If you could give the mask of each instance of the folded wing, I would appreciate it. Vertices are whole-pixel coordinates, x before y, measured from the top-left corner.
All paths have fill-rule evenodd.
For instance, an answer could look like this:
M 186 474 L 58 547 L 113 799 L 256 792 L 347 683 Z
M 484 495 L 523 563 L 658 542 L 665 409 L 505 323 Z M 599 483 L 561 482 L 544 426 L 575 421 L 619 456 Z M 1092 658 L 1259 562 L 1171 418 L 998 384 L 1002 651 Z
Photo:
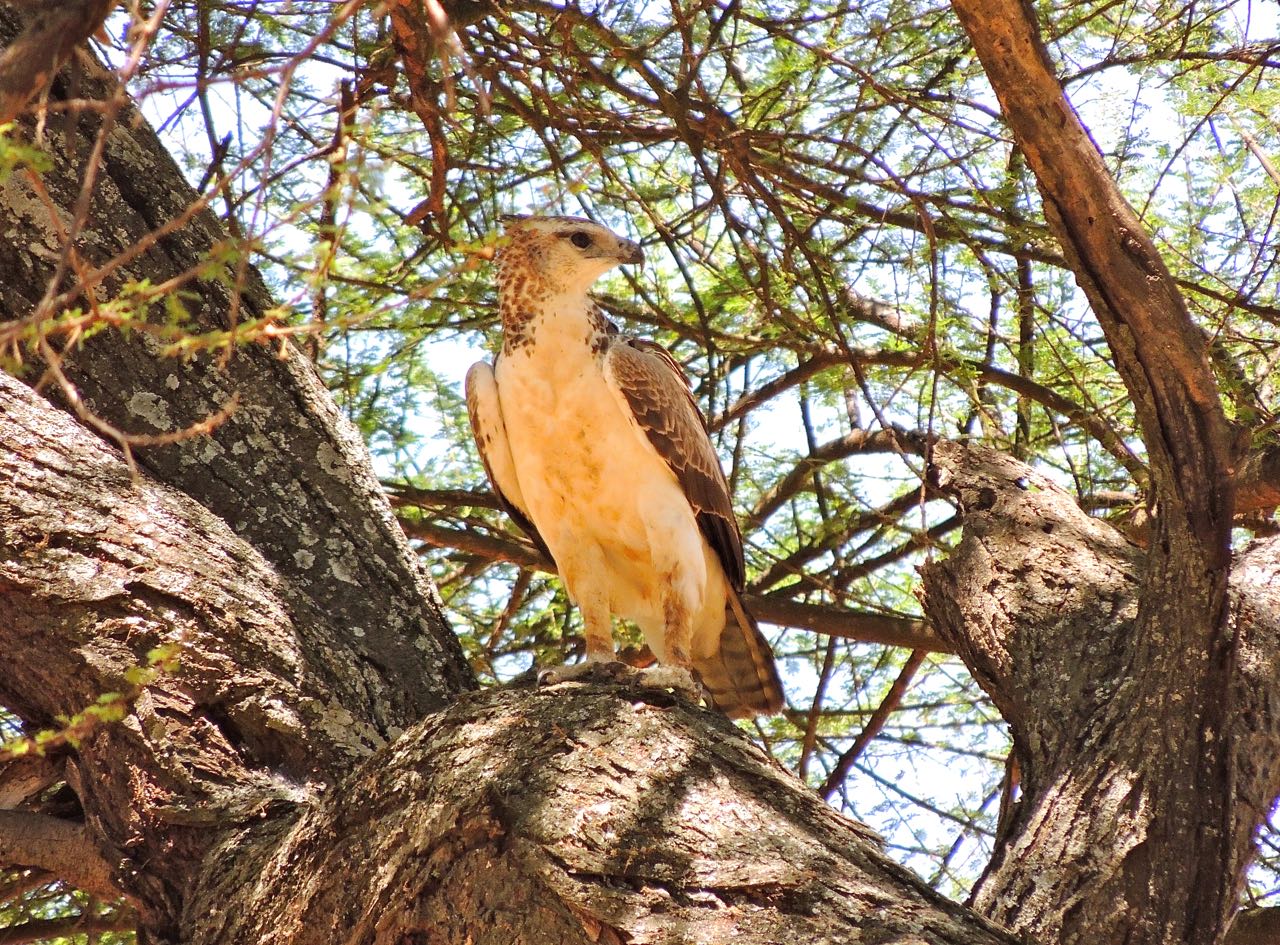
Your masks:
M 782 689 L 770 647 L 741 601 L 745 572 L 741 535 L 733 510 L 728 486 L 703 419 L 682 369 L 665 349 L 652 342 L 615 335 L 605 355 L 605 376 L 626 404 L 651 445 L 675 475 L 695 515 L 699 528 L 722 566 L 729 588 L 725 627 L 713 657 L 696 660 L 694 666 L 719 708 L 732 717 L 778 712 L 783 704 Z

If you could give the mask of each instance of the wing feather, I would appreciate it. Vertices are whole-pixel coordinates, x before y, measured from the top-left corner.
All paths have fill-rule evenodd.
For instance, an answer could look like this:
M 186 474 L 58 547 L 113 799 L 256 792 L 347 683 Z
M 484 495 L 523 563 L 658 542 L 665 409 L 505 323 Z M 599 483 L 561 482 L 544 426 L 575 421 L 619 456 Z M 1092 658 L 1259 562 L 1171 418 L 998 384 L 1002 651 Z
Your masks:
M 520 529 L 528 535 L 535 545 L 550 562 L 554 559 L 528 514 L 516 475 L 492 365 L 482 361 L 474 364 L 468 371 L 465 382 L 467 409 L 476 445 L 490 483 L 501 506 Z
M 741 536 L 732 506 L 729 488 L 709 436 L 705 422 L 695 402 L 684 373 L 668 352 L 655 342 L 614 335 L 605 356 L 605 374 L 623 396 L 646 437 L 677 478 L 694 512 L 699 528 L 719 560 L 733 590 L 741 591 L 746 580 Z
M 684 373 L 668 352 L 654 342 L 616 336 L 605 354 L 605 374 L 625 400 L 639 426 L 679 481 L 694 511 L 700 529 L 722 566 L 729 583 L 724 626 L 713 652 L 694 660 L 694 667 L 717 706 L 733 719 L 780 711 L 784 703 L 784 693 L 769 644 L 741 602 L 745 573 L 741 536 L 731 502 L 728 485 Z

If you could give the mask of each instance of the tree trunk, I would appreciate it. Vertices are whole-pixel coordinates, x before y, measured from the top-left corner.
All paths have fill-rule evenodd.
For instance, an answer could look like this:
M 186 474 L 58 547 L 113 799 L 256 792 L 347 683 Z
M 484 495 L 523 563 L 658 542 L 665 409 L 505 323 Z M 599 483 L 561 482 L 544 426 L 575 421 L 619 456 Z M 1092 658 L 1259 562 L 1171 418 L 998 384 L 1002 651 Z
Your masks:
M 948 559 L 923 568 L 925 606 L 939 632 L 949 637 L 1011 726 L 1022 776 L 1020 800 L 999 833 L 997 852 L 971 898 L 975 909 L 1040 941 L 1189 943 L 1220 940 L 1236 903 L 1255 833 L 1280 789 L 1280 539 L 1258 541 L 1238 557 L 1231 574 L 1228 625 L 1232 643 L 1229 682 L 1216 694 L 1202 694 L 1206 653 L 1186 649 L 1178 625 L 1142 626 L 1141 603 L 1152 557 L 1104 522 L 1085 515 L 1068 494 L 1028 467 L 1000 454 L 941 444 L 934 457 L 938 483 L 958 497 L 965 514 L 965 538 Z M 1195 748 L 1202 739 L 1221 746 L 1223 774 L 1211 782 L 1199 777 Z M 1207 699 L 1225 720 L 1212 729 L 1200 708 Z M 1208 898 L 1215 915 L 1197 913 Z
M 1041 478 L 1004 460 L 941 450 L 936 472 L 956 489 L 966 513 L 965 539 L 954 556 L 926 572 L 926 607 L 941 632 L 951 638 L 1011 724 L 1023 774 L 1022 795 L 1005 841 L 972 897 L 979 910 L 1016 930 L 1052 941 L 1207 944 L 1220 941 L 1236 906 L 1256 827 L 1276 796 L 1277 702 L 1275 611 L 1267 608 L 1277 550 L 1263 543 L 1231 564 L 1232 483 L 1238 452 L 1207 357 L 1207 347 L 1163 262 L 1059 86 L 1030 6 L 1020 0 L 952 0 L 991 83 L 1013 136 L 1037 180 L 1048 220 L 1107 338 L 1116 366 L 1131 395 L 1150 463 L 1151 541 L 1143 555 L 1089 519 Z

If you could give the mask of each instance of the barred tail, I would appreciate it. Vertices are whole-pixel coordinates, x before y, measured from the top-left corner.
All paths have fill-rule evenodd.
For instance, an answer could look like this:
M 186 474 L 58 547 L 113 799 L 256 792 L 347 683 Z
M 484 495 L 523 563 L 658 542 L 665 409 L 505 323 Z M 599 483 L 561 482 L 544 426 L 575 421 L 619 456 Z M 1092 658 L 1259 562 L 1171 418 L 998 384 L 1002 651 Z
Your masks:
M 771 649 L 752 616 L 746 611 L 737 592 L 729 589 L 724 628 L 721 633 L 718 651 L 711 657 L 696 661 L 694 667 L 716 706 L 732 719 L 779 712 L 784 704 L 783 691 Z

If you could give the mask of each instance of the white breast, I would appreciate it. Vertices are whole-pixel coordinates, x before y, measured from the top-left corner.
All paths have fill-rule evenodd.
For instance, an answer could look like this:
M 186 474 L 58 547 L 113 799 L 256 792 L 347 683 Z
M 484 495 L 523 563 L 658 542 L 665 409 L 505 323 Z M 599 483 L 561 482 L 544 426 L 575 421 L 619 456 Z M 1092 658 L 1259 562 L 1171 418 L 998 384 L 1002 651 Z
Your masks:
M 651 627 L 659 632 L 662 625 L 660 582 L 678 569 L 692 583 L 693 609 L 698 612 L 707 596 L 707 549 L 682 488 L 608 384 L 602 369 L 602 356 L 581 324 L 562 318 L 539 321 L 529 342 L 499 358 L 495 373 L 517 477 L 529 513 L 575 595 L 582 593 L 582 582 L 592 582 L 608 599 L 612 612 L 639 622 L 652 644 Z M 579 588 L 572 587 L 571 576 L 579 577 Z

